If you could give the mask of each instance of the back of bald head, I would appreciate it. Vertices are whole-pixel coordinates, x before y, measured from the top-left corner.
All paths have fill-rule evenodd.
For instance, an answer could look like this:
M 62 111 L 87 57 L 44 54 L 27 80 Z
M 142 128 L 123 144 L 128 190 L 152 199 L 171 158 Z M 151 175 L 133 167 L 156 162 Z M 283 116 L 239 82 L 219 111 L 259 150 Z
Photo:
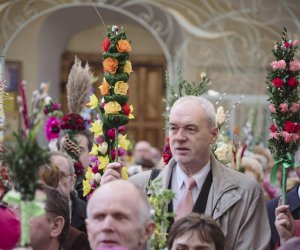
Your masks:
M 139 209 L 140 216 L 142 223 L 143 223 L 151 219 L 151 207 L 148 201 L 148 199 L 146 195 L 142 189 L 141 189 L 133 183 L 129 181 L 121 180 L 116 180 L 109 182 L 101 186 L 95 190 L 90 199 L 87 206 L 87 217 L 89 218 L 91 215 L 91 207 L 94 203 L 99 201 L 98 199 L 102 197 L 104 193 L 108 193 L 113 195 L 116 192 L 121 192 L 123 196 L 131 196 L 136 195 L 136 202 L 140 204 Z

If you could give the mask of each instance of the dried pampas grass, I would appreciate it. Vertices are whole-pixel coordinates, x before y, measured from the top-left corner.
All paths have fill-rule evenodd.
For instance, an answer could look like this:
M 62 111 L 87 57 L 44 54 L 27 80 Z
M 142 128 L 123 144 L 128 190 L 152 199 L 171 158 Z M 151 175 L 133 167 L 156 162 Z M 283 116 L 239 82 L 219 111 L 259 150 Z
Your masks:
M 75 61 L 73 66 L 72 67 L 68 77 L 68 81 L 66 86 L 67 92 L 68 108 L 70 113 L 72 113 L 79 114 L 83 108 L 84 105 L 89 95 L 90 88 L 92 84 L 93 79 L 93 75 L 90 70 L 88 63 L 87 62 L 84 68 L 81 65 L 81 61 L 76 57 L 75 56 Z

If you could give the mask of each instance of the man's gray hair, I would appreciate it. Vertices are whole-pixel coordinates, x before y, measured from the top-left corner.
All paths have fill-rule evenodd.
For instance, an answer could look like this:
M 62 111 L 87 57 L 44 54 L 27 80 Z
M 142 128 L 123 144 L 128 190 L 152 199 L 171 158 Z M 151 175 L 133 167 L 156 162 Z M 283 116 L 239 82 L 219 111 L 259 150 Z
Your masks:
M 191 101 L 196 103 L 199 104 L 199 105 L 205 113 L 208 119 L 208 121 L 212 127 L 216 127 L 216 113 L 214 105 L 208 100 L 200 96 L 186 96 L 179 98 L 173 105 L 171 109 L 171 110 L 178 105 L 183 103 Z

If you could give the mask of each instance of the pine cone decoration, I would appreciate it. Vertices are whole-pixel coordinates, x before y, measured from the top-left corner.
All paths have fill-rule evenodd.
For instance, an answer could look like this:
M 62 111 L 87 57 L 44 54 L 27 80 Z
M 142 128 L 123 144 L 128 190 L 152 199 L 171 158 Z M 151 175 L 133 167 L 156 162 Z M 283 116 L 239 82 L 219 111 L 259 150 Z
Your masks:
M 64 147 L 65 151 L 67 151 L 69 155 L 73 157 L 71 158 L 75 158 L 78 159 L 80 154 L 80 149 L 76 144 L 76 143 L 71 140 L 68 136 L 66 136 L 63 144 L 63 149 Z

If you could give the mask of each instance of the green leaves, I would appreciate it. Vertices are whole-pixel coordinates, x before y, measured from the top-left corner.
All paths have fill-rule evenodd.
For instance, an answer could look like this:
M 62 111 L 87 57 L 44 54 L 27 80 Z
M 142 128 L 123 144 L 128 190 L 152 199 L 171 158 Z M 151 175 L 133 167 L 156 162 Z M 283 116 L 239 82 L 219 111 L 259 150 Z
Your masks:
M 37 182 L 39 178 L 38 173 L 39 167 L 44 164 L 49 163 L 49 158 L 47 150 L 42 149 L 39 145 L 35 137 L 30 133 L 26 137 L 20 130 L 19 133 L 14 135 L 16 139 L 16 144 L 8 146 L 6 151 L 0 157 L 8 167 L 9 173 L 11 179 L 15 184 L 15 189 L 21 193 L 22 200 L 33 200 Z

